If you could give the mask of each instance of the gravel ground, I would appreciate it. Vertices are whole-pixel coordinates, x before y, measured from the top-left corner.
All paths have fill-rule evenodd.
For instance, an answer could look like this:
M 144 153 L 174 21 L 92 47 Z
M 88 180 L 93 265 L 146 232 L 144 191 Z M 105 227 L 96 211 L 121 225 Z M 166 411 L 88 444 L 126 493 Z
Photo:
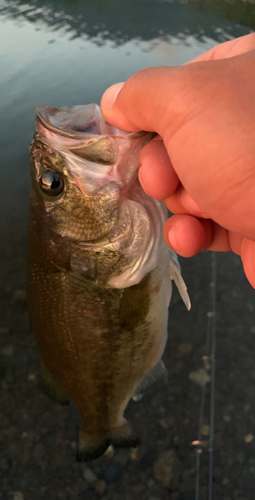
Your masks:
M 182 259 L 182 268 L 192 302 L 192 309 L 188 314 L 175 288 L 170 310 L 169 323 L 169 338 L 164 358 L 169 374 L 169 383 L 159 391 L 146 397 L 138 403 L 131 402 L 127 410 L 127 416 L 140 432 L 144 442 L 139 449 L 114 451 L 110 448 L 106 455 L 88 464 L 77 463 L 75 459 L 76 440 L 79 428 L 79 417 L 74 406 L 62 407 L 50 400 L 42 392 L 38 367 L 38 353 L 28 320 L 24 280 L 25 254 L 24 241 L 17 248 L 8 251 L 9 258 L 1 270 L 2 284 L 0 310 L 0 384 L 1 397 L 0 418 L 0 500 L 131 500 L 190 500 L 195 498 L 195 467 L 196 453 L 190 442 L 197 439 L 201 391 L 201 386 L 190 379 L 190 375 L 203 367 L 202 357 L 205 353 L 205 341 L 210 303 L 209 287 L 211 271 L 211 254 L 207 253 L 188 260 Z M 238 257 L 228 254 L 219 254 L 217 259 L 217 332 L 215 417 L 214 498 L 225 500 L 245 500 L 254 498 L 253 489 L 255 474 L 255 400 L 254 395 L 255 373 L 254 355 L 255 350 L 254 292 L 246 281 Z M 200 481 L 200 499 L 208 499 L 208 454 L 209 409 L 207 404 L 203 426 L 205 449 L 201 454 Z

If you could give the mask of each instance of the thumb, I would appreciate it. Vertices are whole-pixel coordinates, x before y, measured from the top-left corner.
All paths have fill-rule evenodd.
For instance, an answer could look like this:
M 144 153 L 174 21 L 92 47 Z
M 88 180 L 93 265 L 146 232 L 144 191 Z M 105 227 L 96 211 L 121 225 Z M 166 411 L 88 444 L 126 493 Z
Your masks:
M 166 127 L 169 123 L 169 114 L 171 117 L 171 122 L 178 126 L 174 114 L 174 109 L 178 110 L 179 117 L 184 107 L 181 103 L 185 80 L 185 75 L 190 73 L 188 67 L 154 67 L 144 69 L 133 75 L 124 83 L 117 83 L 106 90 L 102 97 L 101 104 L 102 113 L 105 119 L 113 125 L 120 129 L 128 131 L 134 131 L 143 130 L 155 132 L 163 137 L 166 132 Z
M 246 276 L 253 288 L 255 288 L 255 242 L 250 240 L 246 238 L 244 238 L 242 243 L 241 250 L 241 257 L 243 264 L 244 271 L 246 275 Z

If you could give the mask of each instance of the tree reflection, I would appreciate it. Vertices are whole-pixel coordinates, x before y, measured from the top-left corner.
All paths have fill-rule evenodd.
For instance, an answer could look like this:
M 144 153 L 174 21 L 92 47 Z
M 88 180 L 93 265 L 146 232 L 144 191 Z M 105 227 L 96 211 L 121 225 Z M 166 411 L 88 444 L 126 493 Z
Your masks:
M 185 41 L 190 35 L 201 41 L 207 37 L 220 42 L 232 36 L 237 36 L 246 33 L 242 26 L 236 27 L 221 18 L 219 30 L 219 22 L 215 16 L 204 16 L 203 11 L 221 12 L 226 18 L 244 23 L 251 27 L 255 26 L 255 16 L 254 11 L 255 7 L 250 1 L 238 0 L 233 1 L 227 0 L 117 0 L 43 0 L 0 0 L 0 14 L 15 19 L 24 19 L 39 26 L 45 24 L 55 31 L 61 29 L 70 34 L 70 38 L 85 37 L 100 45 L 104 44 L 106 40 L 112 40 L 117 45 L 122 44 L 132 39 L 148 41 L 157 38 L 168 40 L 170 35 Z
M 189 3 L 199 10 L 203 12 L 211 12 L 219 14 L 223 16 L 228 20 L 237 22 L 248 26 L 255 30 L 255 0 L 188 0 Z

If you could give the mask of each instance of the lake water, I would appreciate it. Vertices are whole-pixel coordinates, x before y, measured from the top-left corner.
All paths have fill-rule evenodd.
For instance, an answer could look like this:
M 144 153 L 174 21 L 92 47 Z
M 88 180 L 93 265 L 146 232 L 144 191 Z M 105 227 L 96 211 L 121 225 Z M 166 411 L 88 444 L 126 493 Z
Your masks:
M 2 419 L 4 448 L 0 449 L 0 499 L 61 499 L 127 498 L 152 500 L 171 499 L 186 500 L 195 498 L 195 454 L 189 445 L 197 436 L 200 390 L 189 381 L 187 373 L 200 367 L 203 350 L 209 303 L 210 254 L 183 261 L 183 272 L 188 284 L 194 311 L 183 318 L 183 310 L 177 298 L 173 301 L 172 325 L 175 335 L 166 353 L 170 368 L 173 391 L 162 393 L 161 399 L 150 408 L 150 400 L 134 412 L 149 430 L 148 444 L 137 458 L 119 453 L 113 459 L 105 458 L 91 468 L 98 480 L 89 482 L 85 471 L 71 459 L 72 452 L 63 448 L 63 441 L 72 448 L 76 434 L 68 431 L 69 420 L 64 420 L 58 430 L 58 419 L 63 419 L 63 408 L 57 409 L 42 396 L 36 384 L 38 373 L 36 351 L 27 318 L 25 299 L 26 227 L 29 187 L 28 148 L 34 129 L 34 107 L 38 102 L 56 106 L 99 102 L 103 91 L 113 83 L 126 80 L 133 73 L 148 66 L 179 65 L 222 42 L 251 32 L 255 24 L 255 6 L 253 1 L 188 0 L 184 2 L 165 0 L 68 0 L 44 1 L 0 0 L 0 269 L 1 289 L 0 324 L 2 396 L 4 402 Z M 237 256 L 218 256 L 218 375 L 216 387 L 216 445 L 214 475 L 216 498 L 241 500 L 254 498 L 255 448 L 253 439 L 254 427 L 254 373 L 253 364 L 255 351 L 254 326 L 254 292 L 245 280 Z M 172 448 L 178 456 L 179 465 L 178 479 L 170 486 L 157 477 L 154 467 L 159 455 Z M 207 455 L 205 450 L 200 498 L 207 498 Z M 50 444 L 58 438 L 59 452 L 53 444 L 55 461 L 48 467 Z M 186 343 L 192 346 L 184 358 L 178 357 L 178 347 Z M 44 431 L 38 428 L 35 434 L 31 428 L 45 414 Z M 111 481 L 104 471 L 115 466 L 115 475 Z M 25 406 L 27 418 L 20 416 Z M 70 409 L 69 418 L 77 419 Z

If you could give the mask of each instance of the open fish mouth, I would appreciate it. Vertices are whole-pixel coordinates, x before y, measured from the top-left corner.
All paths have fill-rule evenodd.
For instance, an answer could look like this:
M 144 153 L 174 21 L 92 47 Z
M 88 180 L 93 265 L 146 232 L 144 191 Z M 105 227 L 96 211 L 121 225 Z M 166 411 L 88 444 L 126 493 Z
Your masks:
M 95 104 L 88 104 L 90 105 L 69 106 L 58 108 L 45 105 L 36 105 L 36 117 L 45 127 L 52 131 L 65 137 L 70 137 L 80 139 L 86 134 L 93 135 L 112 135 L 114 128 L 104 120 L 101 114 L 99 106 Z
M 129 187 L 137 175 L 137 155 L 142 146 L 152 139 L 155 134 L 146 132 L 137 132 L 133 133 L 125 132 L 115 128 L 105 121 L 97 104 L 84 105 L 63 107 L 59 108 L 43 105 L 36 106 L 36 127 L 40 137 L 44 142 L 55 149 L 65 157 L 67 169 L 74 178 L 74 181 L 79 183 L 80 187 L 85 194 L 91 195 L 110 182 L 114 181 L 120 189 Z

